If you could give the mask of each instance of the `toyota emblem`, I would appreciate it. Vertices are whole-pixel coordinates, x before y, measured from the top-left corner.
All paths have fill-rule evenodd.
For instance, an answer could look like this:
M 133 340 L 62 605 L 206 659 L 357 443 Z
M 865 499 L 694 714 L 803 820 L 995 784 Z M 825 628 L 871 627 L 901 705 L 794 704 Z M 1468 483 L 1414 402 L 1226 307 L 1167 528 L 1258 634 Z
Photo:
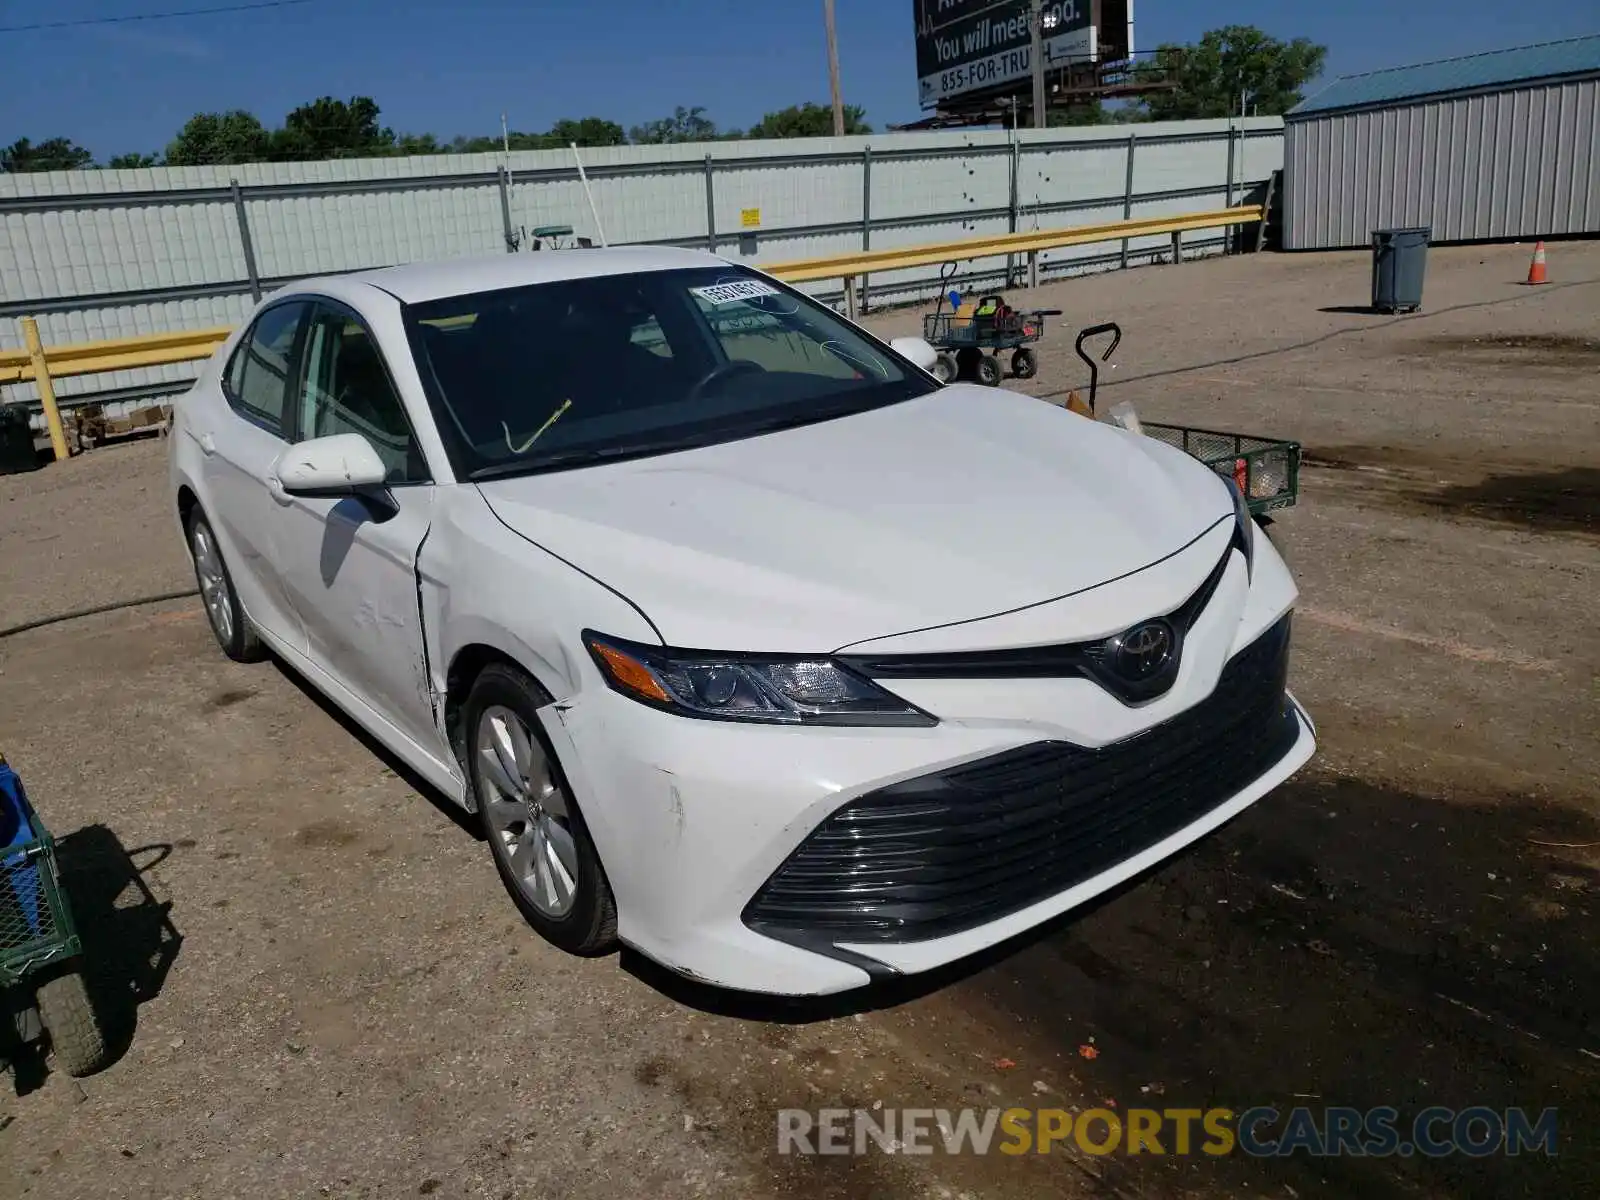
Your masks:
M 1148 681 L 1161 674 L 1172 660 L 1176 642 L 1173 628 L 1165 620 L 1154 620 L 1134 627 L 1115 640 L 1111 664 L 1117 674 L 1132 682 Z

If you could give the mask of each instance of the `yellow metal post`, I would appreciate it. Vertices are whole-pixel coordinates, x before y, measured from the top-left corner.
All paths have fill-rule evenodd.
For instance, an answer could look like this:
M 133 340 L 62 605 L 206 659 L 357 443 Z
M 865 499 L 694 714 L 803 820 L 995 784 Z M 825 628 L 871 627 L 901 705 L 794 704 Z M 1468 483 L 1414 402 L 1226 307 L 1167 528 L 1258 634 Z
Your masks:
M 34 377 L 46 420 L 55 459 L 60 462 L 69 458 L 69 449 L 48 369 L 48 365 L 35 318 L 30 316 L 21 319 L 26 346 L 32 365 Z

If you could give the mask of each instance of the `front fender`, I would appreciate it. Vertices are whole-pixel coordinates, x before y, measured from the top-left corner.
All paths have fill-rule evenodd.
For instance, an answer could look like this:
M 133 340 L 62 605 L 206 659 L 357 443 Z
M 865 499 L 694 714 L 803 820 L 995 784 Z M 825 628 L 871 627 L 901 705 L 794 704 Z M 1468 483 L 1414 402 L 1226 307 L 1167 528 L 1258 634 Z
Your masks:
M 587 687 L 605 685 L 582 646 L 581 631 L 590 627 L 635 640 L 656 641 L 655 631 L 636 608 L 608 588 L 509 529 L 497 519 L 473 484 L 441 486 L 436 518 L 418 554 L 417 576 L 432 687 L 437 696 L 447 694 L 451 669 L 464 652 L 484 646 L 526 669 L 555 700 L 564 700 Z

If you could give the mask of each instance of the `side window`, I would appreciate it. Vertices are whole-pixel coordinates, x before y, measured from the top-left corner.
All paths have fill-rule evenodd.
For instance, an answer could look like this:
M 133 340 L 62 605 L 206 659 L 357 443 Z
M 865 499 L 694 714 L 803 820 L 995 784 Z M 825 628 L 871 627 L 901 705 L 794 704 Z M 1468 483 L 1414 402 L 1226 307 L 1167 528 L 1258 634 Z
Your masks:
M 303 303 L 284 303 L 263 312 L 235 352 L 225 375 L 226 389 L 230 403 L 242 416 L 277 436 L 287 437 L 286 400 L 290 368 L 297 334 L 310 306 Z
M 364 435 L 388 467 L 389 484 L 429 482 L 429 472 L 378 349 L 367 329 L 347 313 L 331 307 L 318 305 L 309 328 L 297 396 L 297 428 L 299 440 L 345 433 Z

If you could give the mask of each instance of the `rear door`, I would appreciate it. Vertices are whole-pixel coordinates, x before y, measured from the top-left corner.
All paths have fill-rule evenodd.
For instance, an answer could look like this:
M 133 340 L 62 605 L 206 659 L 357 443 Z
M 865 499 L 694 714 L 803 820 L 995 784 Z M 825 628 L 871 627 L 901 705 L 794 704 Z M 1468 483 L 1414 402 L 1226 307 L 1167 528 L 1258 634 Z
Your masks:
M 303 300 L 288 300 L 264 309 L 239 344 L 222 375 L 221 390 L 226 404 L 195 409 L 198 419 L 193 431 L 202 451 L 201 469 L 209 519 L 219 535 L 239 599 L 252 622 L 297 651 L 305 649 L 300 620 L 291 607 L 277 564 L 276 538 L 281 528 L 281 513 L 270 487 L 275 459 L 289 445 L 289 387 L 312 305 Z
M 283 532 L 277 552 L 289 599 L 302 624 L 312 660 L 388 722 L 434 756 L 449 761 L 435 721 L 426 671 L 415 564 L 429 527 L 436 489 L 375 337 L 355 312 L 331 300 L 319 300 L 308 320 L 299 373 L 291 391 L 294 440 L 356 432 L 368 440 L 388 467 L 386 497 L 327 499 L 279 494 Z

